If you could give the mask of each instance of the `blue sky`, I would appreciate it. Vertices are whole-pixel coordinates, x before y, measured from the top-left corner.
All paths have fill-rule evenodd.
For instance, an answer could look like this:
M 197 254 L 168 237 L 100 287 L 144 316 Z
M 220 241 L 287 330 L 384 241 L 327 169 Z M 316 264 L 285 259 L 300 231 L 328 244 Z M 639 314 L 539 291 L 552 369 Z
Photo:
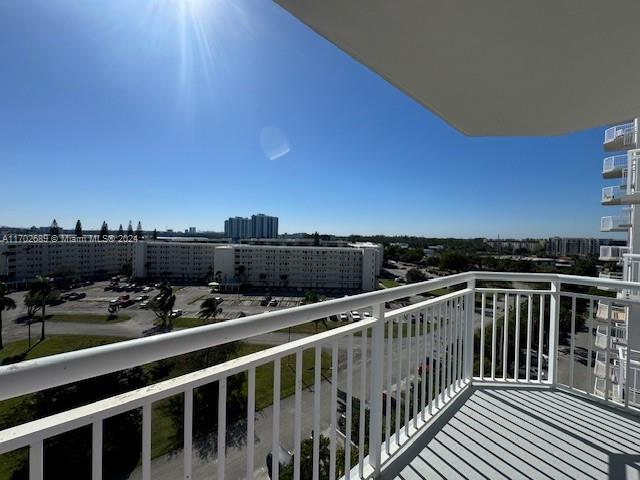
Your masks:
M 0 225 L 48 225 L 55 216 L 64 228 L 72 228 L 79 217 L 86 228 L 97 228 L 104 218 L 112 227 L 141 219 L 144 228 L 222 230 L 225 217 L 262 212 L 279 216 L 281 232 L 318 231 L 337 234 L 368 233 L 444 236 L 538 237 L 553 235 L 598 235 L 599 216 L 616 213 L 600 206 L 603 129 L 547 138 L 473 138 L 464 136 L 305 27 L 268 0 L 91 0 L 0 0 L 0 190 L 4 199 L 0 212 Z

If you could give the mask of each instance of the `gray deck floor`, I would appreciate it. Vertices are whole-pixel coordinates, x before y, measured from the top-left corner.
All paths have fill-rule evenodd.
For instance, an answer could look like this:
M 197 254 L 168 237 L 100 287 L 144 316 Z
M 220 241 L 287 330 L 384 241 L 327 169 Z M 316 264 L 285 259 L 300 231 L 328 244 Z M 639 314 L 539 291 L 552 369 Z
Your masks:
M 640 417 L 628 415 L 567 393 L 546 389 L 480 387 L 474 390 L 459 408 L 446 413 L 442 421 L 415 444 L 413 448 L 387 468 L 384 477 L 408 480 L 421 479 L 567 479 L 640 479 Z

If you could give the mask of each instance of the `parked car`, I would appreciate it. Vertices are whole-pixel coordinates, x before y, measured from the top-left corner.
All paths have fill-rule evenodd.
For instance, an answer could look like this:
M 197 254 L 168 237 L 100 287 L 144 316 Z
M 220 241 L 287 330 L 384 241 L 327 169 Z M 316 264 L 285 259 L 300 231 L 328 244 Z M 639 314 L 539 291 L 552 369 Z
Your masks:
M 86 297 L 86 293 L 82 292 L 80 293 L 74 292 L 69 294 L 68 295 L 68 300 L 72 301 L 81 299 Z
M 104 287 L 104 291 L 109 291 L 113 290 L 114 287 L 112 285 L 108 285 Z
M 350 312 L 351 317 L 354 322 L 360 321 L 361 319 L 359 312 L 354 310 Z
M 122 301 L 125 301 L 130 299 L 130 296 L 127 294 L 123 295 L 122 295 L 118 298 Z
M 272 299 L 269 303 L 269 306 L 277 306 L 278 302 L 276 299 Z
M 340 314 L 339 315 L 339 319 L 342 321 L 348 321 L 348 317 L 346 313 L 342 313 Z
M 118 299 L 113 299 L 109 301 L 110 305 L 118 305 L 120 304 L 120 300 Z
M 371 313 L 367 312 L 363 312 L 363 317 L 365 318 L 369 318 L 371 317 Z
M 177 310 L 172 310 L 171 314 L 171 318 L 176 318 L 182 315 L 183 314 L 183 310 L 179 309 L 175 309 Z
M 269 300 L 265 298 L 261 300 L 260 305 L 263 306 L 268 306 L 269 302 Z
M 139 302 L 141 302 L 148 299 L 150 297 L 147 295 L 141 295 L 134 298 L 134 301 Z
M 151 292 L 153 288 L 149 286 L 144 287 L 142 290 L 145 294 L 146 293 Z
M 329 318 L 329 320 L 336 322 L 339 321 L 339 317 L 336 315 L 331 315 Z
M 140 308 L 141 308 L 145 309 L 149 307 L 149 301 L 147 300 L 145 300 L 140 303 Z
M 217 296 L 218 297 L 214 297 L 214 300 L 216 300 L 216 302 L 220 304 L 221 303 L 225 300 L 221 297 Z

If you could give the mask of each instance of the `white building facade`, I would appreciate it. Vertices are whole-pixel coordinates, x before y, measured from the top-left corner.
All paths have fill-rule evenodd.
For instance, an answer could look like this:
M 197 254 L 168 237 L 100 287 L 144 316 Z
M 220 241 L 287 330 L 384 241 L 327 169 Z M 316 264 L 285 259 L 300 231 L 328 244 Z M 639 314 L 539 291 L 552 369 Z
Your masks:
M 377 277 L 382 267 L 383 246 L 366 242 L 346 244 L 342 246 L 224 244 L 199 242 L 141 241 L 130 243 L 0 243 L 0 277 L 9 282 L 28 281 L 39 275 L 55 275 L 65 273 L 84 278 L 102 278 L 119 273 L 125 263 L 131 263 L 135 277 L 187 282 L 192 281 L 205 281 L 215 276 L 223 284 L 239 286 L 327 289 L 357 291 L 369 291 L 377 289 Z

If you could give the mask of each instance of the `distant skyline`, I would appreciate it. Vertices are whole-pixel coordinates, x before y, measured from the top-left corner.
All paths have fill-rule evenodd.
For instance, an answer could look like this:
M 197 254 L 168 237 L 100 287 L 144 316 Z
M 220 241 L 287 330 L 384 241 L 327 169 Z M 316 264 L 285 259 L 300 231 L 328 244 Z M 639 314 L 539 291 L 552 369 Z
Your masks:
M 600 207 L 603 128 L 546 138 L 467 138 L 322 39 L 269 0 L 152 1 L 96 0 L 91 2 L 24 0 L 0 3 L 0 54 L 4 60 L 0 83 L 0 169 L 3 201 L 0 224 L 14 226 L 49 225 L 54 217 L 65 228 L 72 228 L 79 217 L 86 229 L 98 229 L 104 219 L 112 228 L 141 220 L 145 230 L 172 228 L 223 231 L 225 218 L 261 212 L 280 217 L 280 232 L 321 232 L 339 235 L 360 234 L 412 235 L 432 237 L 534 237 L 565 236 L 616 237 L 598 232 L 601 215 L 617 215 L 618 209 Z

